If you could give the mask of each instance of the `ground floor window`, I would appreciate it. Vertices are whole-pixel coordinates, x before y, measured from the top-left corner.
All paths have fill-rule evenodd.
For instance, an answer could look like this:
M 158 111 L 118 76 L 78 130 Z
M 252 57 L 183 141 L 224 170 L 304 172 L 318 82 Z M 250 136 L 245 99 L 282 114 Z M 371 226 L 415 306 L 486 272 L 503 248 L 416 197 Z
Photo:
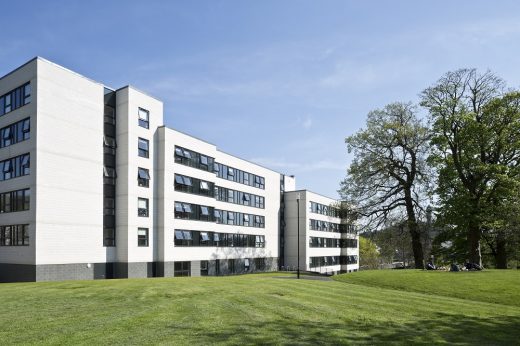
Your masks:
M 232 274 L 236 272 L 236 263 L 235 259 L 229 259 L 228 262 L 228 269 L 230 274 Z
M 187 261 L 182 261 L 184 262 L 174 262 L 174 276 L 176 277 L 187 276 L 191 276 L 191 262 Z
M 208 269 L 209 265 L 208 261 L 201 261 L 200 266 L 200 275 L 203 276 L 208 276 Z
M 266 266 L 265 262 L 265 258 L 255 258 L 255 269 L 258 271 L 265 271 Z

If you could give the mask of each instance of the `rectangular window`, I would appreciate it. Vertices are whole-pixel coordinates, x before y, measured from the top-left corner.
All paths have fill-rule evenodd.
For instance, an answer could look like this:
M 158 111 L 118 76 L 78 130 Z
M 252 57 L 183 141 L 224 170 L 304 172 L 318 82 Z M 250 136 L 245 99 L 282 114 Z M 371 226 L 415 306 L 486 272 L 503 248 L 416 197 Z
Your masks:
M 20 86 L 4 95 L 0 97 L 0 116 L 12 111 L 27 104 L 31 102 L 31 87 L 29 82 L 27 84 Z
M 103 233 L 103 246 L 106 247 L 112 247 L 116 246 L 115 239 L 115 229 L 111 228 L 104 228 Z
M 0 246 L 26 246 L 30 245 L 29 242 L 29 225 L 8 225 L 6 226 L 0 226 Z
M 149 200 L 145 198 L 138 198 L 138 216 L 141 217 L 148 217 L 149 215 Z
M 139 137 L 138 140 L 138 156 L 145 158 L 148 158 L 149 156 L 149 141 L 145 139 Z
M 144 128 L 149 129 L 149 111 L 142 108 L 138 108 L 138 125 Z
M 177 262 L 174 262 L 174 277 L 187 277 L 191 276 L 191 262 L 187 261 L 179 262 L 175 261 Z
M 4 180 L 8 180 L 14 178 L 30 174 L 30 154 L 25 154 L 15 157 L 6 160 L 0 161 L 0 181 Z
M 200 271 L 201 269 L 200 275 L 203 276 L 208 276 L 209 265 L 209 261 L 201 261 L 200 264 Z
M 30 204 L 30 189 L 23 189 L 19 190 L 2 193 L 0 195 L 0 213 L 6 213 L 24 211 L 29 210 Z
M 265 258 L 255 258 L 255 269 L 258 271 L 265 271 L 266 267 Z
M 144 168 L 138 167 L 138 186 L 143 187 L 149 187 L 149 181 L 150 179 L 149 170 Z
M 148 247 L 149 245 L 149 232 L 148 228 L 138 228 L 137 237 L 138 243 L 138 247 Z

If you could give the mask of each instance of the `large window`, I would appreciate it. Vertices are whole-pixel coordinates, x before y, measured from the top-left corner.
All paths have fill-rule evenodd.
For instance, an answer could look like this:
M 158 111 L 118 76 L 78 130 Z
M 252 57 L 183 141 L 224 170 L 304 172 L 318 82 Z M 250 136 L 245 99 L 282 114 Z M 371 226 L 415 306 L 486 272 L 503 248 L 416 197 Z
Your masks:
M 0 181 L 4 180 L 8 180 L 14 178 L 30 174 L 30 154 L 26 154 L 15 157 L 6 160 L 0 161 Z
M 194 247 L 230 247 L 253 248 L 265 248 L 265 236 L 263 235 L 240 234 L 202 231 L 188 230 L 176 229 L 174 232 L 174 242 L 175 246 Z
M 6 147 L 28 139 L 30 138 L 30 118 L 25 118 L 27 119 L 22 120 L 10 125 L 0 129 L 0 148 Z
M 334 217 L 340 217 L 340 212 L 339 208 L 334 207 L 310 201 L 309 210 L 310 212 L 329 216 Z
M 142 108 L 138 108 L 138 122 L 139 126 L 140 126 L 147 129 L 149 128 L 149 111 Z
M 199 195 L 203 196 L 212 197 L 214 196 L 214 184 L 211 182 L 177 174 L 175 174 L 174 182 L 175 190 L 178 191 L 190 193 Z
M 0 246 L 29 246 L 29 235 L 28 231 L 29 225 L 8 225 L 6 226 L 0 226 Z
M 175 218 L 184 219 L 196 220 L 203 221 L 214 221 L 214 208 L 212 207 L 201 205 L 187 203 L 181 202 L 175 202 Z
M 145 139 L 139 137 L 138 140 L 138 156 L 146 158 L 150 157 L 149 156 L 149 141 Z
M 149 200 L 145 198 L 138 198 L 138 216 L 141 217 L 148 217 L 149 215 Z
M 174 262 L 174 277 L 186 277 L 191 276 L 191 262 L 187 261 L 182 261 L 184 262 Z
M 174 243 L 177 246 L 191 246 L 193 245 L 193 241 L 192 232 L 187 230 L 175 230 Z
M 344 246 L 340 246 L 342 241 L 338 238 L 331 238 L 313 237 L 309 237 L 309 247 L 320 247 L 337 248 L 342 247 Z
M 350 223 L 346 224 L 341 224 L 318 220 L 313 219 L 309 219 L 309 226 L 310 230 L 330 232 L 341 233 L 357 234 L 356 226 Z
M 181 164 L 203 170 L 208 171 L 213 171 L 214 158 L 208 156 L 179 146 L 175 146 L 175 162 Z
M 215 209 L 214 214 L 215 221 L 220 224 L 224 224 L 231 225 L 251 227 L 264 228 L 265 226 L 265 217 L 263 216 L 230 211 L 222 210 Z
M 0 116 L 10 112 L 31 102 L 31 83 L 27 83 L 7 93 L 0 97 Z
M 261 189 L 265 189 L 265 178 L 254 174 L 250 173 L 234 168 L 228 166 L 220 163 L 214 163 L 214 172 L 216 173 L 217 177 L 250 186 L 253 186 Z
M 149 229 L 147 228 L 138 228 L 137 235 L 138 247 L 148 247 L 149 245 Z
M 238 191 L 218 186 L 217 186 L 215 190 L 216 194 L 216 199 L 220 201 L 242 205 L 250 206 L 263 209 L 265 201 L 264 197 L 240 191 Z
M 149 170 L 144 168 L 138 167 L 138 186 L 148 188 L 149 186 L 150 175 L 149 174 Z
M 29 210 L 30 206 L 30 189 L 24 189 L 2 193 L 0 195 L 0 213 L 4 213 L 17 212 L 22 211 Z

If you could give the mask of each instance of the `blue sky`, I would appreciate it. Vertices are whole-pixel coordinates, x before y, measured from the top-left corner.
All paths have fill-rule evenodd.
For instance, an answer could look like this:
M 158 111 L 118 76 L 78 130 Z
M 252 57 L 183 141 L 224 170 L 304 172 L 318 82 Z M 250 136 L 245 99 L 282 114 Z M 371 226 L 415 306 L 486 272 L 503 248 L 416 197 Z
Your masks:
M 343 139 L 361 128 L 369 111 L 395 101 L 417 101 L 418 93 L 448 71 L 462 67 L 475 67 L 481 70 L 491 69 L 516 88 L 520 86 L 520 2 L 512 1 L 202 1 L 10 1 L 2 3 L 2 44 L 0 50 L 0 76 L 38 55 L 115 88 L 131 84 L 164 100 L 166 125 L 207 140 L 225 151 L 297 177 L 297 186 L 334 197 L 350 160 Z

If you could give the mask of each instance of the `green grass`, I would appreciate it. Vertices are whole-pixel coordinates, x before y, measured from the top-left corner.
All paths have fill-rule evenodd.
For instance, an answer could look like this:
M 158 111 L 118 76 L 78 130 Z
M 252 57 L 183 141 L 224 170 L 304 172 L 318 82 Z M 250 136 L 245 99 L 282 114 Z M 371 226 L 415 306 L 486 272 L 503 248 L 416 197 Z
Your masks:
M 454 344 L 463 345 L 518 344 L 520 337 L 520 311 L 517 287 L 510 293 L 507 288 L 492 292 L 504 302 L 511 298 L 515 303 L 496 304 L 485 299 L 472 300 L 455 298 L 453 294 L 438 295 L 426 290 L 422 293 L 376 287 L 374 272 L 362 272 L 338 277 L 339 281 L 298 280 L 281 278 L 279 274 L 248 275 L 231 277 L 221 277 L 86 281 L 51 283 L 0 284 L 0 344 L 122 344 L 173 344 L 177 345 L 222 344 L 246 345 L 259 344 L 313 345 L 370 344 Z M 456 275 L 462 280 L 485 281 L 491 286 L 502 273 L 487 272 Z M 519 271 L 508 271 L 510 278 L 503 276 L 506 286 L 510 288 L 518 283 Z M 431 273 L 412 271 L 411 281 L 429 280 Z M 435 282 L 449 282 L 454 280 L 450 273 L 439 273 Z M 403 271 L 379 272 L 383 277 L 391 273 L 407 276 Z M 360 282 L 364 275 L 373 278 L 367 283 Z
M 416 292 L 440 296 L 451 297 L 498 304 L 520 306 L 520 271 L 514 270 L 485 270 L 481 272 L 464 272 L 424 271 L 418 270 L 373 270 L 336 276 L 335 279 L 339 281 L 366 286 L 385 288 L 394 290 Z

